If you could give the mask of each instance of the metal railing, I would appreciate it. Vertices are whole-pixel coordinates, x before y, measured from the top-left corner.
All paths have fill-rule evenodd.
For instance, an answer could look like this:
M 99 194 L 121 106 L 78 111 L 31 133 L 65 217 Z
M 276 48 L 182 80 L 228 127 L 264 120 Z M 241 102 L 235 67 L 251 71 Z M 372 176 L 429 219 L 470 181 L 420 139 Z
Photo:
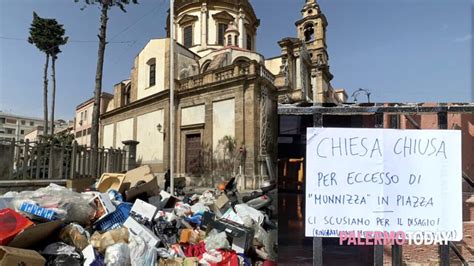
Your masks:
M 44 142 L 15 141 L 11 140 L 0 140 L 0 180 L 30 180 L 53 179 L 72 179 L 94 177 L 98 177 L 105 172 L 121 172 L 125 170 L 127 157 L 125 149 L 103 148 L 99 148 L 98 153 L 98 169 L 97 173 L 91 173 L 92 150 L 90 147 L 79 145 L 74 141 L 71 145 L 59 144 Z

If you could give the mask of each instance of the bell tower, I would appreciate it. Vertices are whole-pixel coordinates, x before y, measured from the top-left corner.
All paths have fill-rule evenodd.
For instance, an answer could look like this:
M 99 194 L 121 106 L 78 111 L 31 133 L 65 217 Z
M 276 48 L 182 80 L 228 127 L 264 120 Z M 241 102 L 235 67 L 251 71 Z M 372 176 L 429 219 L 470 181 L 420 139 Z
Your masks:
M 301 46 L 305 46 L 310 59 L 311 79 L 312 100 L 315 104 L 327 102 L 328 92 L 331 88 L 330 82 L 333 77 L 329 70 L 328 55 L 326 43 L 326 28 L 328 24 L 325 15 L 321 12 L 320 7 L 316 0 L 307 0 L 301 11 L 303 17 L 295 23 L 298 33 L 298 38 L 301 42 Z M 304 47 L 301 48 L 303 51 Z

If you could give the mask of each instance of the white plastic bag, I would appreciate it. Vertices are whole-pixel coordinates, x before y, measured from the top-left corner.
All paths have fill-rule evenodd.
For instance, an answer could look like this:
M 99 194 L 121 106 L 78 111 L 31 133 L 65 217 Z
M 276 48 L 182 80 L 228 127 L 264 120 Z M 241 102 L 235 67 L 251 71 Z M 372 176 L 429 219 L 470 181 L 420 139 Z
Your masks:
M 19 193 L 13 198 L 12 203 L 13 206 L 17 212 L 21 204 L 25 202 L 36 204 L 44 208 L 50 209 L 56 212 L 60 218 L 64 218 L 66 223 L 75 222 L 83 225 L 87 225 L 90 223 L 90 219 L 96 210 L 89 204 L 91 198 L 90 195 L 74 192 L 64 187 L 51 183 L 49 186 L 32 191 L 23 191 Z
M 208 251 L 202 255 L 202 259 L 199 262 L 200 265 L 208 265 L 215 264 L 221 262 L 223 258 L 221 253 L 215 250 L 212 250 Z
M 130 266 L 131 264 L 130 251 L 128 245 L 124 243 L 120 243 L 109 246 L 106 250 L 104 260 L 104 261 L 107 266 Z
M 130 257 L 134 259 L 130 262 L 132 266 L 142 266 L 155 265 L 157 258 L 157 252 L 154 248 L 149 246 L 141 237 L 131 234 L 129 236 L 129 241 Z
M 261 225 L 264 221 L 264 214 L 261 212 L 251 207 L 246 204 L 238 204 L 234 206 L 237 214 L 242 220 L 243 221 L 245 226 L 250 227 L 254 227 L 254 224 Z
M 213 229 L 209 233 L 205 240 L 205 247 L 207 251 L 209 251 L 215 249 L 229 249 L 230 245 L 227 239 L 227 236 L 225 232 L 220 232 L 220 234 L 217 230 Z

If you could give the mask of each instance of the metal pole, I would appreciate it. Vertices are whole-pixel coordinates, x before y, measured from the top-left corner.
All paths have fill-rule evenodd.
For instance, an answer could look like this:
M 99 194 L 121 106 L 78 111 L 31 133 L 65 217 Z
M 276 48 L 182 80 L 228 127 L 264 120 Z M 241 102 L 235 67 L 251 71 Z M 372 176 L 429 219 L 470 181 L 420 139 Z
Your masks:
M 174 195 L 174 40 L 175 32 L 174 21 L 174 0 L 170 0 L 170 58 L 169 62 L 170 62 L 169 89 L 170 91 L 169 96 L 170 104 L 169 113 L 170 129 L 169 127 L 170 137 L 169 141 L 170 143 L 170 191 L 171 195 Z
M 448 244 L 444 245 L 440 245 L 439 244 L 438 249 L 440 260 L 440 264 L 438 265 L 445 266 L 449 266 L 450 264 L 450 250 L 449 241 Z M 448 127 L 448 119 L 447 112 L 438 112 L 438 128 L 441 129 L 447 129 Z
M 374 258 L 373 265 L 376 266 L 382 266 L 383 264 L 384 246 L 382 245 L 374 245 Z M 384 120 L 384 113 L 382 112 L 377 112 L 374 114 L 375 118 L 375 128 L 383 128 Z
M 323 247 L 322 238 L 320 237 L 313 237 L 313 266 L 323 266 Z M 321 127 L 321 129 L 324 125 L 324 115 L 321 113 L 315 113 L 313 116 L 313 127 Z M 306 201 L 306 174 L 305 177 L 304 191 L 303 195 Z M 306 165 L 306 161 L 305 159 L 305 163 Z M 305 168 L 306 170 L 306 166 L 305 164 Z M 306 210 L 306 205 L 305 208 Z M 306 211 L 305 214 L 306 216 Z

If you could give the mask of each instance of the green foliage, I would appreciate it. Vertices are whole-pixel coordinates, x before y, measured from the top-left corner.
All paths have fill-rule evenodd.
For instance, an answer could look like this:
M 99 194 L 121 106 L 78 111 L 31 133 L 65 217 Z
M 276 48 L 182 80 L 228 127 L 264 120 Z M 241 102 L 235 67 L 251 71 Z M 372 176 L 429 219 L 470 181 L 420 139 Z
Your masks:
M 115 6 L 119 7 L 123 12 L 126 12 L 125 7 L 125 5 L 132 4 L 130 3 L 137 4 L 138 4 L 138 0 L 73 0 L 77 3 L 78 2 L 84 2 L 86 6 L 87 5 L 96 5 L 96 4 L 109 8 Z M 81 8 L 82 10 L 83 8 L 84 10 L 85 6 Z
M 30 35 L 28 39 L 28 42 L 35 45 L 39 50 L 45 53 L 54 57 L 61 52 L 59 47 L 67 43 L 68 37 L 64 37 L 65 31 L 62 25 L 58 23 L 55 19 L 48 19 L 39 17 L 34 11 L 33 14 L 33 19 L 32 23 L 30 27 Z
M 73 141 L 74 141 L 74 135 L 63 131 L 55 134 L 49 135 L 43 135 L 39 136 L 39 138 L 40 142 L 45 143 L 52 144 L 57 146 L 61 146 L 63 145 L 67 146 L 71 146 Z

